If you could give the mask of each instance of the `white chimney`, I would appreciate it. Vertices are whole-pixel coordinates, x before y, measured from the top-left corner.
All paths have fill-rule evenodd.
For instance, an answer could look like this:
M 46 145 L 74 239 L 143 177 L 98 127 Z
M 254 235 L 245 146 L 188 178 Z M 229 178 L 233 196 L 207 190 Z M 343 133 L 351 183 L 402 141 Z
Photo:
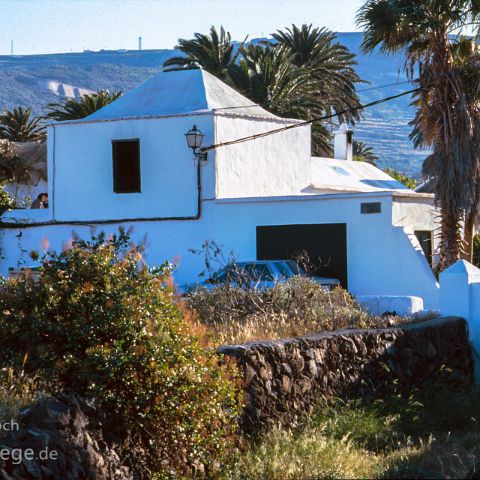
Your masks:
M 342 123 L 339 128 L 334 134 L 334 159 L 353 160 L 353 131 L 348 129 L 347 125 L 344 123 Z

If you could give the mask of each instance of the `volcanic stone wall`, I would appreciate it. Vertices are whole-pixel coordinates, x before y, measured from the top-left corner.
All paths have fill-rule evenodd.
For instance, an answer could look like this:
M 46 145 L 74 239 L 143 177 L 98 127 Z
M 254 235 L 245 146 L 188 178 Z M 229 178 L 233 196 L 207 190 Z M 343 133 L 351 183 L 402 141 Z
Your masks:
M 323 397 L 353 398 L 368 395 L 379 396 L 388 393 L 393 387 L 407 390 L 436 378 L 467 384 L 473 380 L 473 360 L 465 320 L 457 317 L 445 317 L 419 323 L 383 329 L 349 330 L 322 333 L 283 340 L 253 342 L 241 345 L 225 346 L 220 349 L 221 353 L 235 359 L 244 374 L 246 403 L 242 424 L 245 432 L 258 432 L 267 430 L 275 426 L 295 426 L 301 418 L 310 413 Z

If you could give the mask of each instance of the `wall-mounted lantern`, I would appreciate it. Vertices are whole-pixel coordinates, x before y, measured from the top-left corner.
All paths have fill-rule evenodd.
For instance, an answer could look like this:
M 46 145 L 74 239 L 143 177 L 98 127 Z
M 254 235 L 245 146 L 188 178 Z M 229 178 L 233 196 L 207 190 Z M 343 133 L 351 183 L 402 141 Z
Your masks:
M 205 135 L 194 125 L 185 135 L 188 147 L 192 149 L 194 156 L 199 160 L 207 160 L 207 153 L 201 151 L 201 146 Z

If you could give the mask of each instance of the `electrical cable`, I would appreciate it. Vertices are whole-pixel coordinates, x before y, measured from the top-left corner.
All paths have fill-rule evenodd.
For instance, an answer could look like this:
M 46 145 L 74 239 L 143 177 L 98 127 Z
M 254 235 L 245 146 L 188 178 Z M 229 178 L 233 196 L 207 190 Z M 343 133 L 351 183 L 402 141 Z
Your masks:
M 329 119 L 359 110 L 362 110 L 383 103 L 420 91 L 422 87 L 417 87 L 417 88 L 406 91 L 361 105 L 330 114 L 318 117 L 312 119 L 289 125 L 258 134 L 256 134 L 234 140 L 223 142 L 204 147 L 199 150 L 203 153 L 223 147 L 245 142 L 272 135 L 284 131 L 304 126 L 316 122 Z

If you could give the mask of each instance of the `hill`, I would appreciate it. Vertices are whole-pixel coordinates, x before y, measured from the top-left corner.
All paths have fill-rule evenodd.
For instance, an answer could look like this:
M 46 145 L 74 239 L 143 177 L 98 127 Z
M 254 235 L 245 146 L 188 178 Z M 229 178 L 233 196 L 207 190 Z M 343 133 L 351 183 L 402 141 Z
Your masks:
M 60 101 L 63 96 L 76 96 L 101 89 L 128 91 L 158 72 L 165 60 L 176 53 L 174 50 L 154 50 L 132 51 L 123 50 L 109 51 L 102 51 L 96 52 L 70 53 L 39 55 L 13 56 L 0 56 L 0 107 L 31 106 L 37 114 L 43 113 L 46 105 L 50 102 Z M 409 104 L 409 97 L 405 97 L 368 109 L 365 113 L 365 119 L 355 127 L 355 138 L 363 140 L 375 150 L 380 159 L 378 163 L 382 167 L 392 167 L 410 175 L 419 176 L 425 152 L 415 151 L 408 138 L 410 130 L 408 123 L 413 117 L 413 109 Z M 401 56 L 386 56 L 375 53 L 366 56 L 360 51 L 361 33 L 338 33 L 338 40 L 356 54 L 358 63 L 357 69 L 359 76 L 370 83 L 359 86 L 361 100 L 365 103 L 408 90 L 410 86 L 404 83 L 405 77 L 401 70 Z

